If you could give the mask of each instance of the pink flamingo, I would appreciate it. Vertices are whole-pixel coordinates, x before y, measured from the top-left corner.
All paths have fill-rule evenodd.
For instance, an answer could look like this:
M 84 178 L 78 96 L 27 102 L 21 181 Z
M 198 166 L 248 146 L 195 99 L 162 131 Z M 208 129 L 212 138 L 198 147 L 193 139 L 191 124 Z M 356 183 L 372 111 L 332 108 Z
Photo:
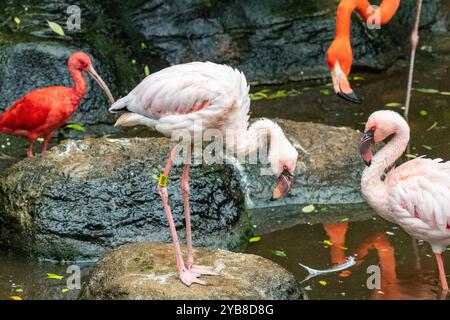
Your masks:
M 249 109 L 250 105 L 249 90 L 245 76 L 237 70 L 227 66 L 211 63 L 194 62 L 170 67 L 148 76 L 126 96 L 122 98 L 112 105 L 110 111 L 127 111 L 116 122 L 116 126 L 131 126 L 140 124 L 154 127 L 166 136 L 185 134 L 194 138 L 198 132 L 202 133 L 207 129 L 219 130 L 228 150 L 233 150 L 236 155 L 246 155 L 256 152 L 264 143 L 263 137 L 267 137 L 270 144 L 267 157 L 274 175 L 278 177 L 272 198 L 277 199 L 285 195 L 292 187 L 293 177 L 298 155 L 297 151 L 287 139 L 279 126 L 270 120 L 262 119 L 255 122 L 249 127 Z M 185 215 L 187 250 L 187 264 L 184 263 L 168 199 L 167 187 L 162 184 L 158 184 L 158 189 L 168 221 L 173 241 L 180 280 L 189 287 L 193 283 L 205 285 L 204 281 L 197 278 L 201 275 L 217 275 L 210 267 L 194 265 L 192 246 L 189 201 L 189 173 L 192 147 L 189 142 L 186 150 L 181 183 Z M 176 146 L 170 151 L 163 174 L 168 177 L 176 151 Z
M 429 242 L 436 257 L 442 286 L 444 291 L 449 291 L 443 263 L 443 253 L 450 242 L 450 162 L 444 162 L 440 159 L 431 160 L 421 157 L 408 161 L 386 174 L 384 180 L 380 179 L 384 174 L 386 168 L 390 168 L 402 154 L 409 143 L 410 131 L 408 124 L 398 113 L 391 111 L 377 111 L 370 116 L 366 125 L 364 134 L 359 144 L 360 153 L 367 167 L 363 172 L 361 185 L 362 191 L 370 206 L 382 217 L 391 222 L 399 224 L 405 231 L 414 237 Z M 393 134 L 392 139 L 376 154 L 372 158 L 372 150 L 374 145 L 384 140 Z

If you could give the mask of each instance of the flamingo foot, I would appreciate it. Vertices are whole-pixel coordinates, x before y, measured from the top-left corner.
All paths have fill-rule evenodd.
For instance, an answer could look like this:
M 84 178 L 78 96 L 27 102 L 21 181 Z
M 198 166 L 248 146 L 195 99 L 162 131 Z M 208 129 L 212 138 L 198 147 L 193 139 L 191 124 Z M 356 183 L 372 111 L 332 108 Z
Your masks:
M 218 276 L 219 274 L 217 272 L 213 271 L 213 267 L 197 265 L 193 265 L 188 269 L 192 272 L 196 274 L 202 275 L 213 276 Z
M 187 286 L 189 287 L 192 283 L 196 283 L 202 285 L 207 285 L 207 282 L 199 279 L 198 278 L 201 274 L 194 272 L 194 271 L 183 268 L 184 269 L 180 270 L 179 275 L 180 280 Z

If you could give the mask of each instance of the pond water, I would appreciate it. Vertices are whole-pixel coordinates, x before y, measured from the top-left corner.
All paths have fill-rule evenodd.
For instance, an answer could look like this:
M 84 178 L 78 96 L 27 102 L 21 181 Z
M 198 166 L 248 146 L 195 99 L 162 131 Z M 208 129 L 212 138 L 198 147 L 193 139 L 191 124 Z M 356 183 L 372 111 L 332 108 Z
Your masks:
M 366 206 L 360 205 L 346 210 L 336 207 L 314 213 L 301 213 L 301 207 L 258 209 L 262 212 L 250 212 L 254 216 L 260 214 L 273 216 L 290 209 L 294 223 L 281 224 L 277 231 L 267 233 L 260 229 L 261 240 L 248 246 L 246 252 L 258 254 L 277 262 L 295 275 L 300 282 L 308 274 L 298 263 L 318 269 L 326 269 L 343 262 L 346 257 L 356 254 L 357 264 L 346 271 L 313 278 L 302 284 L 309 299 L 442 299 L 438 286 L 438 274 L 435 259 L 428 244 L 415 241 L 399 228 L 379 218 Z M 399 61 L 394 67 L 383 73 L 358 73 L 352 83 L 356 92 L 366 101 L 361 105 L 349 104 L 334 96 L 332 89 L 326 81 L 289 85 L 290 94 L 295 94 L 286 98 L 254 101 L 252 107 L 252 117 L 285 118 L 298 121 L 311 121 L 340 126 L 348 126 L 361 130 L 370 113 L 394 102 L 403 103 L 407 72 L 407 61 Z M 414 85 L 416 89 L 420 88 L 435 89 L 443 93 L 424 93 L 414 90 L 410 118 L 412 132 L 411 153 L 450 159 L 450 96 L 444 93 L 449 91 L 450 59 L 446 58 L 450 50 L 449 45 L 440 52 L 429 53 L 422 51 L 419 55 Z M 35 262 L 3 252 L 0 256 L 0 299 L 7 299 L 11 296 L 19 296 L 25 299 L 75 299 L 79 290 L 66 290 L 67 264 L 57 264 L 49 262 Z M 1 135 L 0 169 L 5 167 L 25 156 L 26 141 Z M 366 268 L 371 265 L 379 265 L 382 276 L 381 289 L 367 290 L 366 282 L 369 275 Z M 430 40 L 431 48 L 450 42 L 449 38 Z M 82 264 L 82 280 L 86 280 L 91 264 Z M 87 132 L 96 135 L 104 132 L 103 128 L 88 128 Z M 47 277 L 49 273 L 65 276 L 62 280 Z M 446 254 L 445 261 L 450 275 L 450 255 Z M 270 87 L 271 92 L 287 89 Z M 275 255 L 273 251 L 283 252 L 282 256 Z M 400 112 L 402 108 L 391 108 Z M 255 92 L 263 88 L 254 88 Z

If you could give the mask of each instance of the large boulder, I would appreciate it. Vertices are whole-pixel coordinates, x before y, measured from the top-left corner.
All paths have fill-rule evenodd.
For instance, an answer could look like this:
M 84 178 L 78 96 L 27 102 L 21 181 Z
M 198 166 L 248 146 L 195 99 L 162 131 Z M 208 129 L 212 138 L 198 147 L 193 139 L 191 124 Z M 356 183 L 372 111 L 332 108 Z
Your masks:
M 172 1 L 154 0 L 132 0 L 127 2 L 119 1 L 115 3 L 118 18 L 123 28 L 136 43 L 145 42 L 146 63 L 158 67 L 198 60 L 206 60 L 230 64 L 243 70 L 252 83 L 281 83 L 321 77 L 328 74 L 325 58 L 325 53 L 335 34 L 335 18 L 338 2 L 326 0 L 312 1 L 282 0 L 213 1 L 193 0 L 176 0 Z M 402 1 L 398 12 L 391 22 L 380 30 L 369 30 L 361 19 L 354 14 L 352 25 L 352 43 L 354 55 L 354 67 L 380 70 L 388 67 L 409 48 L 408 39 L 415 13 L 415 1 Z M 436 29 L 446 17 L 441 13 L 440 6 L 442 1 L 424 1 L 421 23 L 422 29 Z
M 33 255 L 63 259 L 72 259 L 96 257 L 106 250 L 125 243 L 141 241 L 171 241 L 166 219 L 156 187 L 156 179 L 162 170 L 171 144 L 169 138 L 138 138 L 69 140 L 50 150 L 47 154 L 20 161 L 3 172 L 0 182 L 0 245 L 17 249 Z M 253 231 L 247 218 L 245 208 L 257 208 L 290 204 L 346 204 L 363 202 L 360 190 L 360 175 L 363 167 L 359 158 L 356 145 L 359 135 L 356 130 L 309 123 L 299 123 L 287 120 L 276 119 L 299 152 L 294 188 L 288 196 L 278 201 L 270 201 L 276 178 L 272 175 L 260 175 L 265 166 L 250 164 L 240 165 L 233 161 L 215 165 L 194 165 L 190 174 L 191 200 L 194 240 L 196 244 L 224 248 L 234 248 L 242 244 Z M 176 226 L 184 240 L 184 218 L 180 186 L 181 166 L 176 164 L 170 176 L 169 193 Z
M 71 140 L 52 149 L 45 155 L 23 160 L 6 170 L 0 184 L 0 244 L 31 255 L 57 259 L 87 259 L 97 257 L 106 250 L 125 243 L 141 241 L 171 241 L 166 218 L 156 187 L 155 177 L 161 172 L 169 151 L 168 140 L 163 138 L 143 139 L 87 139 L 79 141 Z M 239 174 L 229 165 L 194 166 L 190 174 L 192 227 L 194 244 L 224 248 L 233 248 L 239 245 L 246 230 L 243 194 L 239 182 Z M 181 165 L 177 165 L 171 173 L 168 189 L 176 227 L 179 231 L 180 239 L 184 238 L 184 217 L 180 187 Z
M 141 243 L 123 246 L 106 254 L 95 266 L 91 272 L 89 279 L 83 288 L 80 299 L 103 299 L 150 300 L 168 299 L 173 300 L 201 300 L 212 299 L 255 300 L 266 299 L 286 300 L 299 299 L 302 295 L 298 284 L 294 276 L 278 265 L 264 258 L 250 254 L 234 253 L 226 251 L 201 248 L 194 248 L 195 261 L 199 264 L 212 266 L 219 276 L 201 277 L 210 284 L 206 286 L 194 284 L 187 288 L 179 279 L 174 260 L 173 247 L 169 244 Z

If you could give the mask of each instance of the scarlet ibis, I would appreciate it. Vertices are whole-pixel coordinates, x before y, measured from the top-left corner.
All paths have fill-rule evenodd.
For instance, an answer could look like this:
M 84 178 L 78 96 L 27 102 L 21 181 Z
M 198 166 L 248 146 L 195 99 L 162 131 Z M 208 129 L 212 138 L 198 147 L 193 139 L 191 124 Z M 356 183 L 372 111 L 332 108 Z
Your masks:
M 373 8 L 367 0 L 342 0 L 338 7 L 336 22 L 336 35 L 326 54 L 327 63 L 330 70 L 335 93 L 342 98 L 355 103 L 361 103 L 361 100 L 353 91 L 347 78 L 350 72 L 353 58 L 350 37 L 351 15 L 354 10 L 361 16 L 364 21 L 374 23 L 378 22 L 382 25 L 389 22 L 396 12 L 401 0 L 383 0 L 379 7 Z
M 410 136 L 410 129 L 407 123 L 398 113 L 391 111 L 377 111 L 370 116 L 366 125 L 365 132 L 359 144 L 361 156 L 367 166 L 363 173 L 361 183 L 362 191 L 370 206 L 382 217 L 391 222 L 399 224 L 405 231 L 414 237 L 429 242 L 437 260 L 441 282 L 444 291 L 448 291 L 448 286 L 442 256 L 450 242 L 450 161 L 444 162 L 440 159 L 431 160 L 421 157 L 406 162 L 386 174 L 384 180 L 380 179 L 384 173 L 404 152 L 409 142 Z M 393 134 L 392 139 L 373 157 L 372 150 L 374 145 L 384 140 Z
M 65 124 L 70 117 L 76 110 L 86 93 L 87 87 L 87 83 L 83 75 L 85 71 L 93 78 L 104 91 L 112 105 L 114 102 L 113 96 L 105 83 L 93 68 L 90 57 L 86 54 L 82 52 L 74 52 L 68 60 L 68 67 L 73 83 L 73 87 L 54 86 L 35 90 L 30 92 L 18 100 L 0 116 L 0 132 L 27 138 L 29 142 L 27 153 L 28 158 L 33 156 L 32 147 L 37 138 L 41 137 L 45 140 L 42 146 L 42 152 L 46 151 L 53 132 Z
M 205 62 L 194 62 L 170 67 L 148 76 L 126 96 L 114 103 L 110 109 L 112 112 L 127 111 L 116 122 L 116 126 L 131 126 L 140 124 L 154 127 L 166 136 L 191 136 L 195 139 L 196 133 L 201 133 L 208 129 L 213 129 L 220 132 L 228 149 L 239 155 L 250 155 L 264 145 L 264 136 L 271 143 L 267 158 L 273 174 L 278 177 L 272 199 L 278 199 L 291 190 L 298 155 L 297 151 L 285 136 L 281 128 L 271 120 L 263 119 L 256 121 L 249 127 L 249 109 L 250 105 L 249 88 L 244 74 L 228 66 Z M 180 280 L 188 286 L 194 283 L 205 285 L 205 281 L 198 279 L 200 275 L 216 275 L 212 268 L 194 265 L 192 250 L 189 198 L 189 175 L 192 145 L 188 143 L 181 182 L 186 226 L 187 252 L 187 264 L 184 263 L 169 203 L 167 188 L 164 184 L 159 184 L 158 189 L 169 224 L 175 250 L 177 266 Z M 162 177 L 168 177 L 177 150 L 175 145 L 170 151 Z

